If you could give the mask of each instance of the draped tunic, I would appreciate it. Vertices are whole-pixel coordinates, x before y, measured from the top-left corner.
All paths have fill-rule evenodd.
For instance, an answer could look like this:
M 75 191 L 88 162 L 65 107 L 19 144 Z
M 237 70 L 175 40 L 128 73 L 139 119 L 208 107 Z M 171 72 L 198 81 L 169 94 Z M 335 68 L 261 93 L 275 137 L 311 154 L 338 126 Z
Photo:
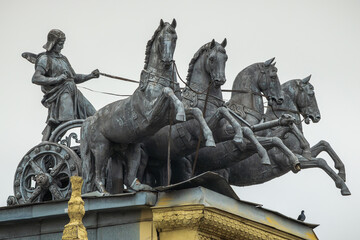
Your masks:
M 41 102 L 48 110 L 48 116 L 46 121 L 47 125 L 52 124 L 58 125 L 62 122 L 78 119 L 84 119 L 93 115 L 96 111 L 92 105 L 76 87 L 76 74 L 70 64 L 66 57 L 60 54 L 55 54 L 51 52 L 41 53 L 35 64 L 35 69 L 38 70 L 42 69 L 44 74 L 39 77 L 50 78 L 57 77 L 64 73 L 67 73 L 68 78 L 62 82 L 51 85 L 44 84 L 40 86 L 44 95 Z

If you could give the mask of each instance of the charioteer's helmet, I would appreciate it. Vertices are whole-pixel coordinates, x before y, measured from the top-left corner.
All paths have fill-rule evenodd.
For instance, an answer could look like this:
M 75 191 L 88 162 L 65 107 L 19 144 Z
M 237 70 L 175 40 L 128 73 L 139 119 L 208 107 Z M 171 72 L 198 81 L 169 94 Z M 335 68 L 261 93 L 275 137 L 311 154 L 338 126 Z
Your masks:
M 54 47 L 57 42 L 61 40 L 65 41 L 66 38 L 64 33 L 60 30 L 56 29 L 52 29 L 48 34 L 47 39 L 47 43 L 42 47 L 45 49 L 48 51 L 49 51 Z

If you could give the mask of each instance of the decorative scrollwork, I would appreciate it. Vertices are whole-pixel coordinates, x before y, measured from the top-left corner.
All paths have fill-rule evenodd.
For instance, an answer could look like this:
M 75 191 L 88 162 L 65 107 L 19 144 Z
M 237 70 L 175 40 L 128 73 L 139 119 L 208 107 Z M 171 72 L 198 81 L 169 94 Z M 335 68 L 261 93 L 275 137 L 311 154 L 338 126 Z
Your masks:
M 80 140 L 78 138 L 77 134 L 75 133 L 68 134 L 70 135 L 63 140 L 62 139 L 62 138 L 70 129 L 81 128 L 82 125 L 84 121 L 83 119 L 76 119 L 78 120 L 73 120 L 60 125 L 53 131 L 49 139 L 50 142 L 53 142 L 60 143 L 69 147 L 70 147 L 71 143 L 71 138 L 75 139 L 75 140 L 78 144 Z
M 73 132 L 74 133 L 70 133 L 69 136 L 66 136 L 65 139 L 60 140 L 60 144 L 64 145 L 68 147 L 71 147 L 72 138 L 76 143 L 80 143 L 80 139 L 79 139 L 77 134 Z

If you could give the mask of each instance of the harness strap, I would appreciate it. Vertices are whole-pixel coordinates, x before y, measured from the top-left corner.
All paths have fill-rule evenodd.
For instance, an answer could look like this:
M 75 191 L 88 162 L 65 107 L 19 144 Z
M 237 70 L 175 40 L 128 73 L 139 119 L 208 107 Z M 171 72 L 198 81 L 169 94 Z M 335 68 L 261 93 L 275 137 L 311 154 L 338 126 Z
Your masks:
M 265 115 L 257 111 L 247 107 L 241 104 L 239 104 L 227 102 L 225 105 L 226 106 L 233 111 L 239 115 L 240 117 L 245 118 L 247 114 L 248 114 L 254 117 L 259 121 L 260 121 L 265 118 L 264 117 Z

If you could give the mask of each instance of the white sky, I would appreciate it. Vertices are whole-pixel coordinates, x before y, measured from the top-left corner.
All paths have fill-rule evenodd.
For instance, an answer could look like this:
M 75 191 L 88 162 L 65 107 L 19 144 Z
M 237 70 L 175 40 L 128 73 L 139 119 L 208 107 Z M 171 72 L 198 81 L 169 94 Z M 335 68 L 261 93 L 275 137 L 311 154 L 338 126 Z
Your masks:
M 241 199 L 256 202 L 294 218 L 304 209 L 308 222 L 322 224 L 314 230 L 320 239 L 357 239 L 360 234 L 357 217 L 360 213 L 359 178 L 360 160 L 356 152 L 360 148 L 357 139 L 360 133 L 356 125 L 359 118 L 360 88 L 360 1 L 285 1 L 277 0 L 235 1 L 157 1 L 28 1 L 2 0 L 0 4 L 0 60 L 1 78 L 0 99 L 2 111 L 0 121 L 1 145 L 0 196 L 1 206 L 6 205 L 7 196 L 13 194 L 12 185 L 16 167 L 27 151 L 40 142 L 48 111 L 40 103 L 42 96 L 40 87 L 30 83 L 35 67 L 20 56 L 25 51 L 40 53 L 49 30 L 55 28 L 63 30 L 67 37 L 63 52 L 68 58 L 77 73 L 89 73 L 97 67 L 103 72 L 137 80 L 143 67 L 145 46 L 157 27 L 161 18 L 169 22 L 176 17 L 178 40 L 174 57 L 182 77 L 186 77 L 188 64 L 195 52 L 205 43 L 215 38 L 220 43 L 226 36 L 228 40 L 227 51 L 229 58 L 226 67 L 227 82 L 223 88 L 230 89 L 237 73 L 250 64 L 276 57 L 279 78 L 281 82 L 296 78 L 302 78 L 311 74 L 322 118 L 319 123 L 305 126 L 305 135 L 312 145 L 323 139 L 329 141 L 345 164 L 347 173 L 347 185 L 352 193 L 351 197 L 343 197 L 330 178 L 320 169 L 304 170 L 297 174 L 290 173 L 280 178 L 261 185 L 235 189 Z M 83 84 L 89 88 L 121 94 L 131 94 L 137 85 L 101 77 Z M 119 98 L 90 92 L 81 90 L 97 109 Z M 322 154 L 329 164 L 334 166 L 329 156 Z M 224 94 L 225 99 L 229 99 L 230 95 Z

